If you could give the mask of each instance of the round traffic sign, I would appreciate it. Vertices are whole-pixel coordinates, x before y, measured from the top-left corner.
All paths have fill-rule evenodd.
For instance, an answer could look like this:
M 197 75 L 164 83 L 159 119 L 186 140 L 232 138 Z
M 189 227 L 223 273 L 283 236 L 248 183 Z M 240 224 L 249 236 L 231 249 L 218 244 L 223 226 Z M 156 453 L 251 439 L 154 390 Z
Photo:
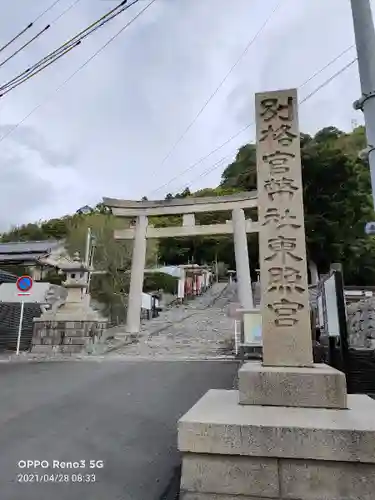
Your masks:
M 17 288 L 19 291 L 20 292 L 29 292 L 33 285 L 33 279 L 29 276 L 22 276 L 20 277 L 19 277 L 16 283 Z

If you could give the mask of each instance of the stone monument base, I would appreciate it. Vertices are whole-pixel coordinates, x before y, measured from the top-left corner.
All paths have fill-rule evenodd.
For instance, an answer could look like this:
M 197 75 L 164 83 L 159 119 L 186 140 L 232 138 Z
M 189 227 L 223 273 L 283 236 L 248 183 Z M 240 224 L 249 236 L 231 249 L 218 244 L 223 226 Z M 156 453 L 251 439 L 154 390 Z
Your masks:
M 346 377 L 343 373 L 325 364 L 314 364 L 311 368 L 289 367 L 275 367 L 265 366 L 260 362 L 251 362 L 243 365 L 239 370 L 239 404 L 272 406 L 335 408 L 344 410 L 347 406 L 347 400 Z
M 210 390 L 191 410 L 180 419 L 178 430 L 178 444 L 183 457 L 180 500 L 261 500 L 265 499 L 294 500 L 374 500 L 375 494 L 375 401 L 365 395 L 348 395 L 347 409 L 302 408 L 247 405 L 239 404 L 239 391 Z
M 46 317 L 34 318 L 34 325 L 31 352 L 36 353 L 52 354 L 57 353 L 67 354 L 88 353 L 92 352 L 95 344 L 102 339 L 107 327 L 107 320 L 98 317 L 93 315 L 81 315 L 65 317 L 62 315 L 57 315 L 52 319 Z

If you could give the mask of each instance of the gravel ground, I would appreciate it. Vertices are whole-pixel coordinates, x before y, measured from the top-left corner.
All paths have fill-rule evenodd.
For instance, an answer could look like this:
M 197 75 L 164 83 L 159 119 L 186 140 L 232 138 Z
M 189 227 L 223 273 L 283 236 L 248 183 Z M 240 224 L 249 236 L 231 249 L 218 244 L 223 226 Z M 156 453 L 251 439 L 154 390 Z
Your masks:
M 159 317 L 148 320 L 142 321 L 141 332 L 138 337 L 127 335 L 122 327 L 116 327 L 112 331 L 114 338 L 98 349 L 96 355 L 82 354 L 69 356 L 58 354 L 45 355 L 22 352 L 17 357 L 14 352 L 0 354 L 0 362 L 55 361 L 62 361 L 67 360 L 76 361 L 85 360 L 100 361 L 105 359 L 118 361 L 131 359 L 136 360 L 148 359 L 157 360 L 182 360 L 225 359 L 232 358 L 231 348 L 234 334 L 234 328 L 233 319 L 227 317 L 227 308 L 230 303 L 236 301 L 236 286 L 225 283 L 218 283 L 201 296 L 182 305 L 170 307 L 161 313 Z
M 133 358 L 164 359 L 207 359 L 227 357 L 234 334 L 233 319 L 227 317 L 227 306 L 236 300 L 236 291 L 234 286 L 220 283 L 215 285 L 203 295 L 185 305 L 165 311 L 160 317 L 143 324 L 141 335 L 137 342 L 119 348 L 106 356 L 128 356 Z

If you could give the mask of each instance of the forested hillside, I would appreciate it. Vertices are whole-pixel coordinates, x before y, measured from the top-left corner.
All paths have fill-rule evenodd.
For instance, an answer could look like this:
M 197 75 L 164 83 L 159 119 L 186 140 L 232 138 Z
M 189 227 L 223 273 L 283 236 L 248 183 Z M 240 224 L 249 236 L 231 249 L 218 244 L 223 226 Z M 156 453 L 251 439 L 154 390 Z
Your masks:
M 320 272 L 327 271 L 331 262 L 343 262 L 346 283 L 361 285 L 375 284 L 375 238 L 364 235 L 364 223 L 374 220 L 368 165 L 358 158 L 358 154 L 365 146 L 364 127 L 359 127 L 349 134 L 344 133 L 333 127 L 320 130 L 313 138 L 305 134 L 301 136 L 306 234 L 307 238 L 308 259 L 316 263 Z M 2 236 L 2 241 L 29 240 L 39 240 L 49 238 L 66 238 L 71 248 L 83 249 L 85 229 L 89 225 L 102 235 L 100 239 L 102 247 L 101 259 L 106 261 L 106 268 L 128 268 L 130 260 L 129 247 L 124 247 L 119 253 L 115 247 L 124 244 L 112 241 L 111 233 L 118 223 L 105 209 L 102 205 L 98 204 L 89 215 L 74 215 L 14 228 Z M 160 241 L 149 250 L 148 264 L 162 263 L 173 264 L 190 262 L 211 263 L 216 259 L 234 268 L 234 256 L 232 237 L 199 237 Z M 244 190 L 256 190 L 256 150 L 254 144 L 246 144 L 238 150 L 235 160 L 223 171 L 220 186 L 190 193 L 189 186 L 181 193 L 169 193 L 165 198 L 193 196 L 218 196 Z M 253 273 L 258 266 L 258 248 L 256 235 L 249 235 L 249 252 Z M 228 214 L 212 213 L 198 215 L 197 220 L 202 224 L 228 220 Z M 178 217 L 160 221 L 151 221 L 155 224 L 179 224 Z M 121 254 L 122 262 L 118 263 Z
M 367 285 L 375 284 L 375 239 L 364 234 L 365 223 L 374 219 L 372 204 L 370 178 L 368 164 L 358 159 L 358 154 L 366 145 L 364 127 L 358 127 L 351 134 L 346 134 L 333 127 L 320 130 L 314 137 L 303 134 L 301 138 L 305 217 L 308 258 L 316 263 L 320 272 L 328 270 L 331 262 L 342 262 L 345 270 L 345 280 L 347 284 Z M 189 256 L 198 262 L 215 260 L 216 253 L 219 259 L 234 267 L 233 245 L 230 238 L 224 237 L 215 241 L 209 238 L 185 239 L 183 243 L 161 243 L 159 249 L 160 257 L 169 261 L 173 259 L 177 262 L 181 262 Z M 218 187 L 197 192 L 195 195 L 220 195 L 240 190 L 256 190 L 256 149 L 254 144 L 246 144 L 238 150 L 235 160 L 223 172 L 221 182 Z M 253 271 L 257 264 L 258 258 L 256 236 L 249 236 L 249 252 Z M 186 190 L 176 196 L 188 196 L 190 191 Z

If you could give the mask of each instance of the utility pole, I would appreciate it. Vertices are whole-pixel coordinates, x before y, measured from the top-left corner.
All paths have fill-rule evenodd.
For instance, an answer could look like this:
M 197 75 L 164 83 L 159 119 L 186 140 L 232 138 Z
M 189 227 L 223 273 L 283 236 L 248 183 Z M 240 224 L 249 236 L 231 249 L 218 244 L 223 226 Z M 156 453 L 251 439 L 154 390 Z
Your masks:
M 362 95 L 361 98 L 354 103 L 354 109 L 363 111 L 365 122 L 368 147 L 360 154 L 363 159 L 368 159 L 370 168 L 372 191 L 373 203 L 375 209 L 375 31 L 370 0 L 351 0 L 351 4 L 357 52 Z M 375 222 L 369 222 L 366 226 L 366 233 L 375 234 Z
M 89 267 L 90 265 L 90 258 L 91 246 L 92 234 L 91 229 L 89 226 L 87 229 L 86 241 L 85 252 L 84 262 L 85 266 Z M 87 284 L 89 285 L 90 279 L 90 272 L 88 271 L 85 276 Z M 88 286 L 86 289 L 86 293 L 90 293 L 88 291 Z
M 215 267 L 216 283 L 220 282 L 219 281 L 218 264 L 218 256 L 216 251 L 215 253 Z

